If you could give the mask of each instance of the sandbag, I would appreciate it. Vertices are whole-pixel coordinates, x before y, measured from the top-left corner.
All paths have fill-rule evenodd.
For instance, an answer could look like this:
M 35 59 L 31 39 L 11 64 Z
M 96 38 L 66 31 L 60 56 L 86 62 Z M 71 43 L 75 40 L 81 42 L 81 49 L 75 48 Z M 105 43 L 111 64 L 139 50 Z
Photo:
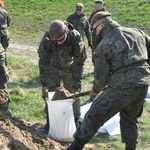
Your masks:
M 69 96 L 71 96 L 70 92 L 66 89 L 63 87 L 58 87 L 58 89 L 57 87 L 53 96 L 52 101 L 57 100 L 63 100 Z
M 59 142 L 72 142 L 74 140 L 73 135 L 76 130 L 76 128 L 74 118 L 73 109 L 72 105 L 74 101 L 74 99 L 71 99 L 52 101 L 52 98 L 55 92 L 49 92 L 49 98 L 47 100 L 48 107 L 49 119 L 49 123 L 50 127 L 49 131 L 48 136 L 49 137 Z

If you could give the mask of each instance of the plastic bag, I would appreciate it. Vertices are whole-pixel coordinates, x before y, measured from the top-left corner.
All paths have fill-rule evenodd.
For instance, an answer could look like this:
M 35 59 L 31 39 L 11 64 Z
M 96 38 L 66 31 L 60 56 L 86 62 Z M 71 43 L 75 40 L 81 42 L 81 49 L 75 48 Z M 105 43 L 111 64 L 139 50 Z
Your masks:
M 74 118 L 73 109 L 72 105 L 74 101 L 73 99 L 62 100 L 52 101 L 51 100 L 53 96 L 54 92 L 49 92 L 49 99 L 47 100 L 49 115 L 49 121 L 50 127 L 49 131 L 48 136 L 49 137 L 59 142 L 72 142 L 74 140 L 73 135 L 76 130 L 76 128 Z

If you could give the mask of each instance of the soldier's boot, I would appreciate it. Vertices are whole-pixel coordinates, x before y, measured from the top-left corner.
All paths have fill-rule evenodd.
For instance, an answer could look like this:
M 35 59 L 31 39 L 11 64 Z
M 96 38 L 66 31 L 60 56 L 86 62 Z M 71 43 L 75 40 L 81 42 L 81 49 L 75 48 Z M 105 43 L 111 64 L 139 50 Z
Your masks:
M 46 134 L 48 134 L 50 126 L 49 125 L 49 118 L 47 113 L 46 117 L 46 121 L 47 121 L 45 125 L 42 129 L 41 131 Z
M 82 150 L 84 146 L 84 144 L 78 140 L 76 140 L 73 142 L 72 143 L 67 150 Z
M 126 145 L 125 150 L 136 150 L 136 143 L 126 143 Z

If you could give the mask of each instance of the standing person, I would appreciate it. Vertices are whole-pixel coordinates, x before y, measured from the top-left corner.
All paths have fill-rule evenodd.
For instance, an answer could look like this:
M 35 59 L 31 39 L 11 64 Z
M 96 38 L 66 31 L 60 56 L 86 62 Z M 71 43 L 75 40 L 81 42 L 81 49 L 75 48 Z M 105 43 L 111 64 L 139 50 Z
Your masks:
M 104 0 L 94 0 L 95 5 L 94 6 L 94 10 L 90 16 L 89 19 L 89 23 L 90 23 L 92 18 L 97 12 L 101 11 L 105 11 L 104 5 L 105 5 L 103 1 Z M 99 43 L 101 41 L 101 37 L 97 37 L 94 31 L 92 29 L 92 41 L 93 43 L 91 49 L 92 47 L 92 59 L 93 65 L 95 65 L 94 60 L 94 52 L 96 48 L 96 47 Z
M 2 3 L 1 1 L 0 4 L 0 41 L 5 51 L 6 52 L 9 45 L 9 39 L 8 28 L 11 24 L 11 20 L 7 12 L 7 11 L 2 8 L 1 9 Z M 6 61 L 5 62 L 7 66 L 7 52 L 6 54 L 6 59 L 5 57 Z
M 68 150 L 82 150 L 85 144 L 89 142 L 94 135 L 101 126 L 112 117 L 120 111 L 120 122 L 121 134 L 122 142 L 125 143 L 125 150 L 135 150 L 137 142 L 138 134 L 137 120 L 142 114 L 143 106 L 144 102 L 150 82 L 150 67 L 147 62 L 150 51 L 150 37 L 142 31 L 138 29 L 134 28 L 128 28 L 120 26 L 117 22 L 111 19 L 110 13 L 104 11 L 100 11 L 94 15 L 91 21 L 91 27 L 96 31 L 96 35 L 103 37 L 101 41 L 98 45 L 95 52 L 95 57 L 94 80 L 92 89 L 90 92 L 90 96 L 98 95 L 97 97 L 86 114 L 84 118 L 83 122 L 81 126 L 74 135 L 75 141 L 71 145 Z
M 83 42 L 82 37 L 79 32 L 74 29 L 66 22 L 64 22 L 60 20 L 56 20 L 51 23 L 49 30 L 45 34 L 41 41 L 38 51 L 39 57 L 39 68 L 42 87 L 43 98 L 44 100 L 47 96 L 47 92 L 55 91 L 56 88 L 60 86 L 60 85 L 63 80 L 64 87 L 71 93 L 76 93 L 80 91 L 81 89 L 81 82 L 83 70 L 83 67 L 86 57 L 85 47 Z M 80 101 L 76 100 L 73 105 L 74 114 L 76 126 L 78 124 L 80 113 Z M 49 129 L 49 125 L 48 112 L 47 104 L 46 102 L 45 112 L 46 110 L 47 118 L 47 122 L 43 131 L 47 133 L 48 133 Z
M 87 18 L 84 13 L 84 5 L 81 3 L 77 3 L 75 8 L 75 12 L 73 14 L 69 15 L 67 19 L 66 20 L 72 24 L 77 31 L 81 34 L 83 39 L 84 39 L 85 34 L 88 42 L 88 46 L 91 47 L 92 45 L 92 38 L 91 31 L 88 19 Z

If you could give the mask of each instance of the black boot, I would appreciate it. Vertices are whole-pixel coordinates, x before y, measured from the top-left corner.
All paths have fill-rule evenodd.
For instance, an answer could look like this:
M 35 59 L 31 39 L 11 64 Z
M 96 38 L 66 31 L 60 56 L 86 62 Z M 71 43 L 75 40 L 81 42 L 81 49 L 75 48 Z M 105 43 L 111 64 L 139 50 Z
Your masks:
M 136 144 L 134 143 L 127 143 L 126 146 L 125 150 L 136 150 Z
M 84 144 L 77 140 L 76 140 L 73 142 L 72 143 L 67 150 L 82 150 L 84 146 Z

